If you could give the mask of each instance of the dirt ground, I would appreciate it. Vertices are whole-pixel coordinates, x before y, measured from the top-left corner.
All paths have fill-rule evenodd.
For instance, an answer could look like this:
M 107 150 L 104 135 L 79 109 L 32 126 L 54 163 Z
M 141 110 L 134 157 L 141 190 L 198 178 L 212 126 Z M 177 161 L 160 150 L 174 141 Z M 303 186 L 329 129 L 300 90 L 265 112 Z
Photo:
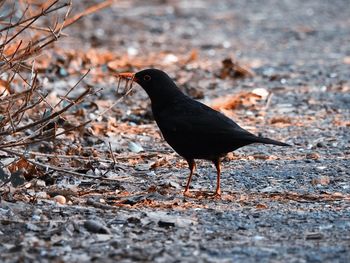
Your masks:
M 42 152 L 34 158 L 39 162 L 48 163 L 90 176 L 86 178 L 48 168 L 20 187 L 2 186 L 0 201 L 0 262 L 331 262 L 349 262 L 350 256 L 350 39 L 350 6 L 347 0 L 324 1 L 270 0 L 174 1 L 170 0 L 138 1 L 119 0 L 109 7 L 82 19 L 64 31 L 68 35 L 55 44 L 57 48 L 47 66 L 61 62 L 59 74 L 46 80 L 46 88 L 59 94 L 80 77 L 74 71 L 91 68 L 91 73 L 82 85 L 102 89 L 81 106 L 88 117 L 120 98 L 116 93 L 117 81 L 112 77 L 99 77 L 111 69 L 120 72 L 156 67 L 166 71 L 188 95 L 220 110 L 249 131 L 289 143 L 292 147 L 253 145 L 240 149 L 224 158 L 222 172 L 222 200 L 211 198 L 215 185 L 216 172 L 209 162 L 198 161 L 198 169 L 192 183 L 193 198 L 183 197 L 182 193 L 189 173 L 186 163 L 163 140 L 152 117 L 149 100 L 141 88 L 134 84 L 133 94 L 126 97 L 78 136 L 68 135 L 55 142 L 31 146 L 27 151 Z M 83 54 L 90 58 L 90 65 L 81 66 L 75 58 Z M 221 62 L 232 60 L 236 68 L 225 68 Z M 110 154 L 108 142 L 114 154 L 114 161 Z

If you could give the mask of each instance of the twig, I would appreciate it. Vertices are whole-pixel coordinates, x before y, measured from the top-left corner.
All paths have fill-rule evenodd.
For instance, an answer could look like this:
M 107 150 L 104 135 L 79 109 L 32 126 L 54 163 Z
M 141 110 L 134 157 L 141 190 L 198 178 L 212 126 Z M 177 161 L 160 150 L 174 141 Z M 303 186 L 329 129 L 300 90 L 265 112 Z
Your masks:
M 49 14 L 44 10 L 39 14 L 31 18 L 32 22 L 31 20 L 26 26 L 22 28 L 4 43 L 0 45 L 0 49 L 1 48 L 5 46 L 9 43 L 25 30 L 38 19 L 42 16 Z M 57 0 L 51 4 L 46 10 L 48 10 L 59 1 Z M 63 7 L 59 7 L 58 9 L 62 8 Z M 3 30 L 5 29 L 1 29 L 0 32 Z M 67 4 L 63 5 L 66 6 Z
M 33 16 L 29 18 L 7 26 L 1 29 L 0 28 L 0 33 L 4 31 L 9 29 L 14 28 L 25 23 L 35 19 L 35 20 L 42 16 L 48 15 L 50 13 L 65 7 L 69 5 L 69 3 L 65 3 L 61 5 L 50 10 L 50 8 L 54 6 L 60 0 L 56 0 L 46 8 L 36 15 Z M 24 26 L 27 27 L 28 27 L 28 25 Z
M 6 180 L 0 185 L 0 189 L 1 188 L 10 182 L 11 182 L 11 178 L 10 178 Z
M 69 109 L 70 108 L 75 105 L 85 96 L 90 92 L 90 89 L 88 89 L 83 93 L 76 99 L 71 103 L 59 111 L 52 114 L 44 118 L 32 123 L 20 127 L 11 132 L 9 131 L 5 131 L 0 133 L 0 136 L 8 135 L 10 134 L 19 132 L 30 128 L 45 122 L 49 120 L 53 119 Z
M 102 177 L 98 177 L 90 175 L 88 175 L 72 171 L 62 168 L 45 164 L 40 163 L 30 159 L 26 158 L 26 156 L 20 153 L 18 153 L 14 151 L 6 149 L 1 149 L 1 151 L 7 152 L 7 153 L 15 155 L 22 158 L 30 163 L 31 163 L 34 165 L 39 166 L 48 170 L 53 170 L 59 172 L 61 172 L 74 175 L 76 176 L 94 179 L 97 179 L 107 181 L 113 181 L 118 182 L 123 180 L 129 177 L 123 177 L 119 179 L 114 179 Z
M 18 115 L 25 112 L 26 111 L 33 108 L 38 105 L 45 99 L 47 95 L 44 97 L 39 98 L 39 100 L 29 105 L 28 106 L 28 101 L 30 100 L 26 99 L 26 100 L 22 106 L 15 112 L 11 115 L 12 118 L 17 118 Z M 10 117 L 10 116 L 8 118 L 2 121 L 5 124 L 9 121 Z M 20 121 L 23 115 L 23 113 L 18 120 L 17 123 L 18 125 Z M 0 123 L 0 127 L 2 127 L 5 125 L 1 125 Z M 9 113 L 9 110 L 8 111 Z
M 72 3 L 70 2 L 59 6 L 53 7 L 60 1 L 56 0 L 47 7 L 37 14 L 25 20 L 20 20 L 16 23 L 12 24 L 6 27 L 7 33 L 10 28 L 21 25 L 21 29 L 17 32 L 9 39 L 6 38 L 3 44 L 0 45 L 2 59 L 6 62 L 0 66 L 1 70 L 5 71 L 13 69 L 15 66 L 18 70 L 26 67 L 22 62 L 34 56 L 48 45 L 57 40 L 61 36 L 61 32 L 64 24 L 71 10 Z M 39 18 L 59 9 L 69 6 L 66 13 L 63 21 L 60 28 L 55 27 L 56 32 L 51 32 L 49 28 L 50 35 L 33 42 L 30 41 L 24 48 L 17 48 L 13 53 L 9 55 L 12 58 L 7 60 L 3 53 L 3 52 L 7 44 L 11 42 L 15 38 L 25 30 L 31 27 L 31 24 L 35 22 Z M 28 22 L 28 24 L 22 26 L 24 22 Z M 25 81 L 26 83 L 25 79 L 21 78 Z M 44 43 L 41 45 L 39 44 Z
M 52 154 L 44 153 L 29 151 L 17 152 L 20 154 L 25 154 L 44 157 L 50 158 L 69 159 L 73 159 L 87 161 L 94 161 L 106 163 L 113 163 L 113 161 L 96 157 L 90 156 L 91 157 L 87 157 L 76 155 L 66 155 Z M 119 160 L 123 160 L 141 158 L 149 158 L 157 156 L 161 154 L 157 152 L 158 153 L 144 153 L 132 154 L 128 154 L 124 156 L 114 156 L 115 161 Z
M 270 93 L 267 98 L 265 106 L 265 111 L 268 109 L 271 103 L 272 97 L 273 97 L 273 93 Z
M 40 31 L 47 32 L 51 32 L 50 29 L 42 27 L 36 26 L 30 25 L 32 26 L 27 27 L 27 28 Z M 14 25 L 9 22 L 1 21 L 0 20 L 0 24 L 9 26 L 13 25 L 12 26 Z M 65 37 L 69 36 L 68 34 L 61 32 L 60 34 Z M 27 26 L 24 25 L 17 25 L 17 27 L 21 27 L 22 28 Z
M 90 205 L 94 207 L 99 209 L 110 210 L 115 210 L 119 208 L 117 207 L 105 204 L 100 203 L 95 201 L 90 198 L 88 198 L 86 202 L 87 205 Z
M 13 143 L 2 145 L 0 145 L 0 149 L 12 147 L 27 145 L 49 140 L 55 137 L 57 138 L 58 137 L 69 132 L 80 128 L 92 122 L 96 121 L 101 117 L 108 111 L 111 109 L 125 97 L 130 93 L 132 89 L 130 88 L 127 93 L 120 98 L 108 108 L 104 111 L 96 116 L 95 118 L 84 122 L 80 124 L 69 129 L 63 131 L 57 134 L 51 135 L 47 137 L 42 138 L 38 140 L 28 142 L 18 143 Z M 0 134 L 1 136 L 1 132 Z
M 28 129 L 37 125 L 45 122 L 54 118 L 58 116 L 69 109 L 70 108 L 75 105 L 83 98 L 88 94 L 89 94 L 91 89 L 89 88 L 69 104 L 65 107 L 59 111 L 55 112 L 50 115 L 35 122 L 20 127 L 11 132 L 9 131 L 0 132 L 0 136 L 7 135 L 21 131 Z M 79 80 L 75 86 L 79 84 L 86 76 L 89 72 L 88 70 L 88 72 L 84 74 L 82 78 Z
M 12 54 L 9 60 L 10 62 L 13 58 L 14 60 L 14 58 L 18 51 L 23 42 L 21 39 L 17 47 L 16 48 L 15 52 Z
M 127 96 L 132 90 L 132 86 L 123 96 L 118 99 L 109 107 L 101 113 L 97 115 L 97 117 L 93 120 L 96 120 L 102 116 L 107 112 L 110 110 L 117 104 Z
M 10 23 L 12 22 L 13 16 L 15 12 L 15 2 L 13 2 L 12 9 L 11 13 L 9 14 L 10 18 Z M 6 28 L 6 33 L 4 41 L 6 42 L 8 38 L 10 29 L 9 27 L 7 30 Z M 4 45 L 1 49 L 0 47 L 1 53 L 1 57 L 3 57 L 3 54 L 5 50 L 5 46 Z M 0 32 L 1 34 L 1 30 Z
M 8 118 L 10 122 L 12 130 L 13 131 L 16 129 L 14 124 L 13 119 L 11 115 L 10 111 L 8 111 Z
M 91 14 L 96 12 L 100 10 L 109 7 L 112 3 L 113 5 L 114 0 L 108 0 L 103 2 L 92 6 L 87 8 L 87 9 L 80 13 L 75 15 L 72 17 L 68 19 L 62 27 L 62 29 L 67 27 L 72 24 L 78 20 L 83 17 Z
M 3 98 L 0 98 L 0 106 L 2 102 L 6 102 L 15 100 L 27 95 L 27 93 L 32 92 L 32 89 L 30 88 L 15 94 L 9 95 Z
M 78 82 L 68 90 L 65 94 L 60 100 L 60 101 L 53 106 L 53 110 L 54 109 L 63 101 L 63 98 L 66 98 L 79 84 L 87 75 L 88 73 L 89 75 L 90 69 L 88 69 L 88 71 L 84 74 L 82 78 L 80 78 Z
M 112 143 L 108 142 L 110 154 L 112 156 L 113 164 L 116 165 L 116 160 L 112 150 L 111 144 Z

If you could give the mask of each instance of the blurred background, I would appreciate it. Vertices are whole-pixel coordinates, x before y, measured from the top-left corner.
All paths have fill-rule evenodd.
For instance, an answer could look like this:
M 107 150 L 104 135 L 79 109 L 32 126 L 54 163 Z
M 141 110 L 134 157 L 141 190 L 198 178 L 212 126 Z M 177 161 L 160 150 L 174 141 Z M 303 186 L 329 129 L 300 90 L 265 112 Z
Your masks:
M 45 262 L 137 261 L 162 262 L 259 262 L 348 262 L 349 255 L 350 141 L 350 5 L 348 0 L 305 1 L 301 0 L 221 0 L 193 1 L 157 0 L 71 1 L 0 1 L 0 257 L 2 262 L 34 261 L 40 257 Z M 155 124 L 146 93 L 134 82 L 131 94 L 125 95 L 125 82 L 119 83 L 116 74 L 128 71 L 135 72 L 152 66 L 168 73 L 186 94 L 222 112 L 253 133 L 287 142 L 294 147 L 283 149 L 261 145 L 242 148 L 224 158 L 222 180 L 223 195 L 220 201 L 206 198 L 183 199 L 182 192 L 188 172 L 187 164 L 168 147 Z M 215 172 L 208 162 L 200 161 L 198 173 L 194 177 L 191 191 L 199 193 L 215 187 Z

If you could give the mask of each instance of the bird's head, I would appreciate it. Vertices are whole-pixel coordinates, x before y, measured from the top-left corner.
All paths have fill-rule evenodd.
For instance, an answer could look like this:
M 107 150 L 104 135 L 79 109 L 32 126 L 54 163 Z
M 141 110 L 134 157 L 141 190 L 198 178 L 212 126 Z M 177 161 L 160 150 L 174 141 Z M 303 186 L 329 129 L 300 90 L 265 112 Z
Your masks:
M 127 79 L 137 83 L 144 89 L 150 98 L 152 103 L 158 103 L 161 101 L 165 101 L 168 99 L 178 95 L 184 95 L 178 88 L 172 79 L 164 72 L 160 70 L 156 69 L 147 69 L 134 73 L 122 73 L 118 74 L 118 78 Z

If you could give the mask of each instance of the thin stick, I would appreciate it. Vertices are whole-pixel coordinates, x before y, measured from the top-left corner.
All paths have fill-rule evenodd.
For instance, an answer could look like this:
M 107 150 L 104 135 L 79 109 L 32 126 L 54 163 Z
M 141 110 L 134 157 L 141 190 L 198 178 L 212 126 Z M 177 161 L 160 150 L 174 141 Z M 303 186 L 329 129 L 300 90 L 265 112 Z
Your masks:
M 93 120 L 95 121 L 100 117 L 104 115 L 104 114 L 110 110 L 123 99 L 132 91 L 132 86 L 124 95 L 115 101 L 115 103 L 114 103 L 109 107 L 101 113 L 97 115 L 97 117 Z
M 17 117 L 20 114 L 28 110 L 33 108 L 38 105 L 43 101 L 43 98 L 40 98 L 37 102 L 33 102 L 35 103 L 29 105 L 25 104 L 21 107 L 14 113 L 11 115 L 12 119 Z M 9 121 L 10 117 L 9 117 L 3 121 L 5 122 L 3 123 L 7 123 Z M 18 125 L 18 120 L 17 123 Z M 20 122 L 20 119 L 19 120 Z
M 64 99 L 65 98 L 76 88 L 79 84 L 87 75 L 91 70 L 92 69 L 88 69 L 88 71 L 82 76 L 84 77 L 81 77 L 77 83 L 67 91 L 65 95 L 60 99 L 60 101 L 53 106 L 54 110 Z
M 268 96 L 267 100 L 266 101 L 265 107 L 265 111 L 268 109 L 271 103 L 272 97 L 273 97 L 273 93 L 270 93 Z
M 9 43 L 25 30 L 38 19 L 42 16 L 46 15 L 47 13 L 44 11 L 39 14 L 31 18 L 32 20 L 26 26 L 22 28 L 4 43 L 0 45 L 0 47 L 6 46 Z M 54 3 L 49 6 L 46 10 L 48 10 L 59 1 L 57 0 Z
M 88 175 L 76 172 L 62 168 L 54 166 L 46 165 L 48 164 L 43 164 L 27 158 L 24 155 L 11 150 L 3 149 L 0 150 L 9 153 L 15 155 L 22 158 L 28 162 L 38 166 L 42 167 L 48 170 L 53 170 L 59 172 L 61 172 L 74 175 L 76 176 L 94 179 L 97 179 L 107 181 L 116 181 L 118 182 L 125 179 L 130 177 L 123 177 L 119 179 L 114 179 L 102 177 L 98 177 L 90 175 Z
M 113 163 L 113 161 L 96 157 L 91 157 L 93 156 L 87 157 L 76 155 L 65 155 L 53 154 L 43 153 L 30 151 L 20 152 L 20 151 L 17 153 L 21 154 L 25 154 L 44 157 L 50 158 L 69 159 L 73 159 L 87 161 L 94 161 L 108 163 Z M 135 159 L 138 158 L 149 158 L 159 156 L 157 155 L 161 155 L 157 152 L 158 153 L 145 153 L 139 154 L 141 153 L 135 154 L 130 154 L 123 156 L 114 156 L 114 159 L 117 160 Z
M 72 24 L 78 20 L 83 17 L 91 14 L 96 12 L 100 10 L 109 7 L 112 3 L 113 5 L 114 0 L 108 0 L 101 3 L 88 7 L 87 9 L 80 13 L 75 15 L 66 21 L 66 22 L 62 27 L 62 29 L 67 27 Z
M 26 27 L 30 29 L 46 32 L 49 32 L 50 34 L 51 30 L 50 29 L 42 27 L 36 26 L 30 25 L 32 26 Z M 0 24 L 10 26 L 14 25 L 10 23 L 11 22 L 0 21 Z M 68 34 L 61 32 L 60 34 L 65 37 L 69 36 Z M 23 25 L 18 25 L 16 26 L 22 28 L 27 26 Z
M 110 154 L 111 154 L 114 166 L 115 164 L 116 166 L 116 160 L 112 150 L 111 144 L 112 143 L 108 142 Z
M 10 15 L 10 22 L 11 24 L 15 11 L 15 2 L 13 2 L 12 9 L 12 11 Z M 6 42 L 8 38 L 10 29 L 9 27 L 7 30 L 6 28 L 6 33 L 4 41 Z M 3 57 L 3 54 L 5 50 L 5 46 L 1 47 L 0 46 L 1 52 L 1 57 Z M 1 30 L 0 33 L 2 32 Z
M 17 26 L 25 23 L 34 19 L 36 20 L 37 19 L 42 16 L 48 15 L 50 13 L 65 7 L 69 5 L 69 3 L 65 3 L 61 5 L 50 10 L 50 8 L 56 4 L 59 0 L 55 0 L 52 4 L 42 11 L 36 15 L 33 16 L 29 18 L 10 25 L 1 29 L 0 28 L 0 32 L 13 28 L 17 27 Z M 27 27 L 28 27 L 28 25 L 24 26 Z
M 68 105 L 59 111 L 55 112 L 52 114 L 44 118 L 32 123 L 20 127 L 11 132 L 7 131 L 3 132 L 0 133 L 0 136 L 6 135 L 28 129 L 37 125 L 45 122 L 54 118 L 58 116 L 69 109 L 70 108 L 75 105 L 84 97 L 91 92 L 89 87 L 85 92 L 82 93 L 79 97 L 74 100 Z M 86 76 L 89 72 L 88 70 L 88 72 L 84 74 L 81 78 L 76 84 L 75 86 L 77 86 Z
M 12 55 L 11 56 L 9 60 L 10 61 L 12 61 L 17 53 L 19 49 L 23 42 L 23 40 L 20 40 L 20 41 L 17 47 L 16 48 L 16 49 Z
M 88 89 L 83 93 L 76 99 L 71 103 L 65 107 L 63 109 L 48 116 L 35 122 L 20 127 L 11 132 L 7 131 L 3 132 L 0 133 L 0 136 L 7 135 L 25 130 L 52 119 L 58 116 L 69 109 L 70 108 L 75 105 L 85 96 L 90 92 L 90 89 Z

